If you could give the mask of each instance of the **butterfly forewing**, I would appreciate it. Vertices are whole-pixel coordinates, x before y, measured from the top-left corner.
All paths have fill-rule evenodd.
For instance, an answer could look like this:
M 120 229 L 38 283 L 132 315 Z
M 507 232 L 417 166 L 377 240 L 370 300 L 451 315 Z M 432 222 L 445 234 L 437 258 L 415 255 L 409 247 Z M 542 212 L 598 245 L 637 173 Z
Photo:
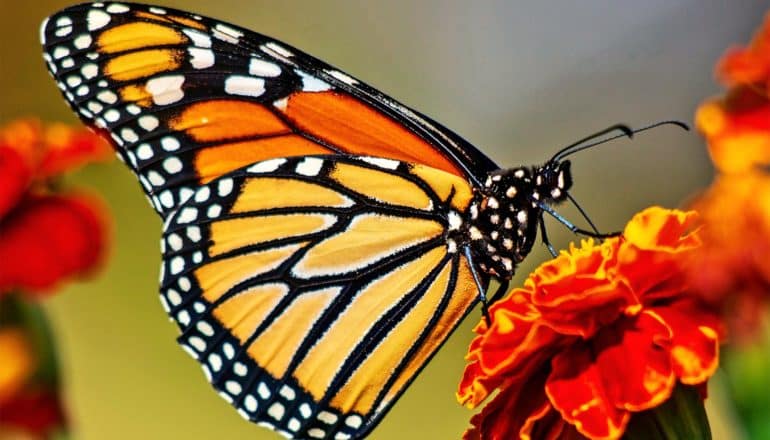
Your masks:
M 417 165 L 376 158 L 318 156 L 267 160 L 227 175 L 204 185 L 167 220 L 164 233 L 164 271 L 162 295 L 172 317 L 181 327 L 180 343 L 200 362 L 213 385 L 245 417 L 300 438 L 355 438 L 370 430 L 475 302 L 476 294 L 466 262 L 446 243 L 447 213 L 465 207 L 471 199 L 469 184 L 452 174 Z
M 41 30 L 47 64 L 69 103 L 86 123 L 107 131 L 118 147 L 121 157 L 135 170 L 156 211 L 164 215 L 188 198 L 196 187 L 243 166 L 275 157 L 346 153 L 384 157 L 426 165 L 479 181 L 486 171 L 496 168 L 491 160 L 450 131 L 345 74 L 289 46 L 243 28 L 172 9 L 120 3 L 91 3 L 71 7 L 47 19 Z

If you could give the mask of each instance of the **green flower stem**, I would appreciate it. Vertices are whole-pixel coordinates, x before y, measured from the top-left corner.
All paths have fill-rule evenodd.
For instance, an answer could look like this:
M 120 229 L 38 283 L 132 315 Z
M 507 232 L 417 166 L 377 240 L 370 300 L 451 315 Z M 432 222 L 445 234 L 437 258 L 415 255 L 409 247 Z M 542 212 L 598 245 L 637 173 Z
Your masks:
M 711 432 L 704 405 L 699 393 L 695 387 L 678 385 L 669 399 L 663 404 L 653 409 L 634 414 L 627 428 L 624 438 L 628 440 L 692 440 L 711 439 Z

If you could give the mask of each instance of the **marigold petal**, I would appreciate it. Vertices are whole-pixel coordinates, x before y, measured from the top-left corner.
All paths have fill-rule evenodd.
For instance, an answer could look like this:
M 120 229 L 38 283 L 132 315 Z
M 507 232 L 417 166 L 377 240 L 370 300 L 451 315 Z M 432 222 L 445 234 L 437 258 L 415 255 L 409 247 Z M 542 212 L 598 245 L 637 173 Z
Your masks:
M 748 47 L 744 48 L 733 48 L 728 51 L 719 62 L 716 69 L 717 77 L 728 86 L 759 82 L 770 78 L 770 14 L 768 14 L 763 23 L 757 31 Z
M 4 262 L 0 267 L 0 292 L 19 288 L 31 294 L 48 291 L 59 281 L 66 277 L 88 274 L 100 263 L 106 249 L 106 235 L 107 223 L 100 204 L 94 198 L 81 195 L 59 196 L 33 196 L 21 203 L 0 225 L 0 261 Z
M 463 438 L 469 440 L 477 439 L 490 440 L 506 440 L 512 438 L 517 438 L 528 440 L 536 437 L 530 437 L 537 421 L 542 419 L 548 414 L 551 406 L 542 390 L 546 375 L 542 370 L 539 374 L 535 374 L 526 381 L 502 384 L 500 393 L 477 414 L 471 418 L 472 427 L 464 434 Z M 539 426 L 537 430 L 548 431 L 547 427 Z M 558 424 L 560 419 L 550 420 Z
M 708 151 L 714 164 L 721 172 L 730 174 L 747 172 L 758 166 L 770 165 L 770 98 L 767 93 L 762 93 L 752 86 L 743 86 L 732 90 L 723 98 L 708 101 L 702 105 L 696 113 L 696 125 L 705 136 L 708 143 Z
M 581 344 L 566 349 L 552 359 L 552 371 L 546 382 L 545 391 L 554 407 L 559 411 L 564 420 L 573 425 L 582 434 L 592 439 L 617 439 L 621 437 L 630 418 L 629 412 L 615 406 L 606 393 L 601 374 L 586 346 Z
M 39 174 L 42 177 L 57 175 L 74 169 L 87 163 L 111 160 L 114 156 L 113 150 L 104 139 L 87 129 L 76 128 L 60 123 L 54 123 L 46 127 L 45 132 L 46 152 L 40 165 Z
M 704 382 L 715 373 L 719 360 L 719 345 L 724 333 L 723 326 L 718 317 L 698 304 L 694 298 L 685 298 L 678 301 L 653 308 L 656 314 L 660 316 L 672 331 L 671 354 L 675 373 L 682 383 L 692 385 Z
M 24 193 L 32 180 L 32 169 L 29 163 L 22 155 L 19 151 L 7 145 L 0 144 L 0 220 L 20 201 Z

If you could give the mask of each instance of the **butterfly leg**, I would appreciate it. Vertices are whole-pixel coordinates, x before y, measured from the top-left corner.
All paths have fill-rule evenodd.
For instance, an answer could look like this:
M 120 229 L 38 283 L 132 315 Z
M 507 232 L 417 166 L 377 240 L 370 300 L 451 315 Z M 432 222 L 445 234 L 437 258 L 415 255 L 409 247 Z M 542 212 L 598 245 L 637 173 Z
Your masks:
M 510 284 L 510 280 L 500 280 L 497 288 L 495 292 L 490 299 L 490 304 L 492 304 L 499 300 L 508 290 Z
M 609 233 L 597 233 L 579 228 L 570 222 L 546 204 L 540 201 L 535 201 L 541 209 L 553 217 L 574 233 L 597 239 L 611 238 L 621 235 L 620 231 Z
M 482 304 L 482 312 L 488 325 L 491 325 L 491 319 L 488 310 L 488 302 L 485 291 L 482 284 L 479 276 L 476 270 L 476 266 L 473 260 L 472 253 L 469 245 L 465 245 L 463 249 L 465 256 L 468 261 L 472 276 L 477 287 L 479 299 Z
M 541 239 L 546 246 L 553 257 L 556 257 L 558 254 L 548 238 L 543 216 L 541 211 L 538 221 L 541 233 Z

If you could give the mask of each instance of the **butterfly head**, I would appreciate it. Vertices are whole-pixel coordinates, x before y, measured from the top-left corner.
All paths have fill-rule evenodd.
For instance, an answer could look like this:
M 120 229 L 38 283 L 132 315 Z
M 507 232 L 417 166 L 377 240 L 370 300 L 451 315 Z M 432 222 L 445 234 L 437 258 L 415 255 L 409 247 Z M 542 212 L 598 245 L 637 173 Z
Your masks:
M 552 160 L 541 166 L 515 168 L 495 171 L 489 174 L 482 188 L 478 189 L 469 210 L 469 217 L 466 240 L 479 261 L 479 267 L 483 272 L 499 278 L 511 279 L 516 267 L 530 252 L 537 236 L 537 230 L 542 214 L 541 204 L 557 204 L 565 200 L 572 183 L 569 161 L 560 161 Z

